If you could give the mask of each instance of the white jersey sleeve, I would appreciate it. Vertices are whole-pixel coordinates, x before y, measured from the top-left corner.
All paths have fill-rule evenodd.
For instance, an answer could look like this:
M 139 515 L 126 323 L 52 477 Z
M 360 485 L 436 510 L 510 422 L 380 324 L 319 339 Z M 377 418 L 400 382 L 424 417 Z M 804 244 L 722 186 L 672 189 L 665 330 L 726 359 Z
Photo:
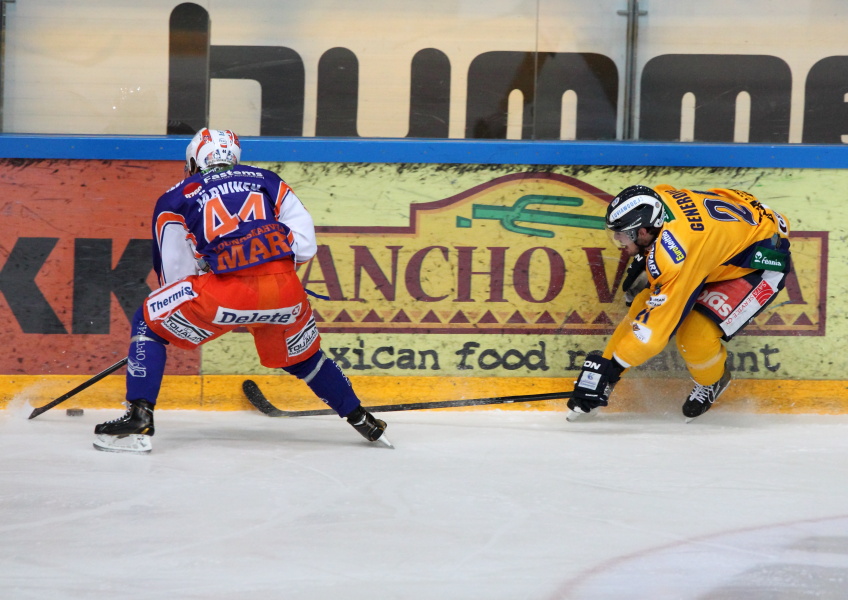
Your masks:
M 278 205 L 278 221 L 284 224 L 291 230 L 293 239 L 291 245 L 294 252 L 296 263 L 304 263 L 311 259 L 317 252 L 317 243 L 313 219 L 297 196 L 286 184 L 282 182 L 281 189 L 282 200 Z
M 198 270 L 194 246 L 187 236 L 187 232 L 180 222 L 169 222 L 164 227 L 159 237 L 161 262 L 161 268 L 160 285 L 166 285 L 191 275 L 197 274 Z

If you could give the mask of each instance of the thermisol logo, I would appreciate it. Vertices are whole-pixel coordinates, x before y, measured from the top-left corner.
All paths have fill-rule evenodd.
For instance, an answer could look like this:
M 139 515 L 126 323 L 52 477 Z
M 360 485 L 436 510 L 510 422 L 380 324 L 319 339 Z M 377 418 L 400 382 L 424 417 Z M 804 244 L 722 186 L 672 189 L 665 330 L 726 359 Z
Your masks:
M 196 297 L 196 295 L 190 282 L 179 282 L 171 286 L 166 287 L 156 291 L 149 296 L 146 301 L 149 317 L 152 319 L 157 320 L 172 312 L 178 307 L 184 303 Z

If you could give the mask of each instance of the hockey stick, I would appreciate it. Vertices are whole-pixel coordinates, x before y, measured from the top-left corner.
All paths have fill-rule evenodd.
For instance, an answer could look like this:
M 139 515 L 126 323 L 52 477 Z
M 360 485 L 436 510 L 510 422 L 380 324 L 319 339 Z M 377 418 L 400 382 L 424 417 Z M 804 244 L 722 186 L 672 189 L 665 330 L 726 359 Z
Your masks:
M 370 412 L 387 412 L 473 406 L 502 404 L 571 398 L 571 392 L 554 392 L 552 393 L 507 396 L 461 400 L 421 402 L 402 404 L 371 406 L 365 406 Z M 242 385 L 244 393 L 251 404 L 265 415 L 272 417 L 295 417 L 321 415 L 334 415 L 337 413 L 331 409 L 325 409 L 290 411 L 280 410 L 269 402 L 257 384 L 251 380 L 245 380 Z
M 109 367 L 60 397 L 41 407 L 34 409 L 27 419 L 32 419 L 61 403 L 94 384 L 113 372 L 126 365 L 128 358 L 124 358 Z

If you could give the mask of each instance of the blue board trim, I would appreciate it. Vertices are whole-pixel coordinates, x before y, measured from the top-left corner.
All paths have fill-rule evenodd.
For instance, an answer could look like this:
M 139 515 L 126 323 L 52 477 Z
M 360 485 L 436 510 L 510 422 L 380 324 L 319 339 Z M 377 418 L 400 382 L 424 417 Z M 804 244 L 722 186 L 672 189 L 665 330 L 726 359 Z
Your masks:
M 848 169 L 848 145 L 788 145 L 621 142 L 381 139 L 290 138 L 244 137 L 242 161 L 247 162 L 308 162 L 488 164 L 621 166 L 793 168 Z M 190 136 L 65 136 L 2 134 L 0 138 L 0 158 L 27 159 L 165 160 L 181 160 Z

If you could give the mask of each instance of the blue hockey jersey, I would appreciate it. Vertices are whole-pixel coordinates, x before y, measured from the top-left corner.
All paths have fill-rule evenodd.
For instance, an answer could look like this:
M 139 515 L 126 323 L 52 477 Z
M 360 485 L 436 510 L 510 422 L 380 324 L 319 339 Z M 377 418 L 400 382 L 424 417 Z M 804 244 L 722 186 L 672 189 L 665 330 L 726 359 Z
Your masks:
M 312 219 L 290 187 L 276 174 L 268 170 L 238 164 L 230 170 L 194 175 L 184 180 L 163 194 L 156 203 L 153 218 L 153 264 L 162 285 L 205 270 L 220 273 L 232 272 L 274 260 L 291 258 L 300 263 L 310 259 L 317 249 Z

